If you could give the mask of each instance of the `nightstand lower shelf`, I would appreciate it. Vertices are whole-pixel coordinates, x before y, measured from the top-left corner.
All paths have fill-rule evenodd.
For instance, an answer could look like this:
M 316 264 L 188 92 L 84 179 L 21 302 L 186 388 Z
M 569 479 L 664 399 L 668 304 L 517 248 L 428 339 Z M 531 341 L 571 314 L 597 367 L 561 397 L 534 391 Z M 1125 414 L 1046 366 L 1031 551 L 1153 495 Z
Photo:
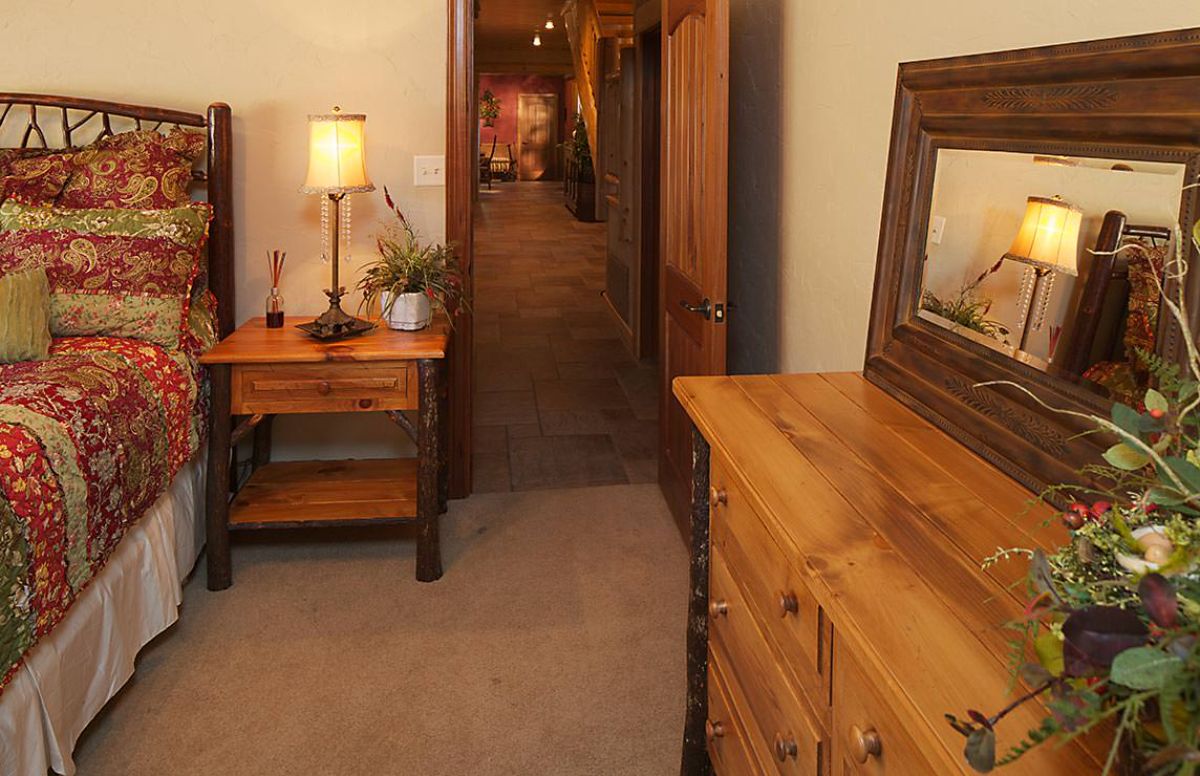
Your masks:
M 256 470 L 238 493 L 230 507 L 229 526 L 233 530 L 352 525 L 356 523 L 405 522 L 417 519 L 417 459 L 370 459 L 363 460 L 284 462 L 269 463 Z

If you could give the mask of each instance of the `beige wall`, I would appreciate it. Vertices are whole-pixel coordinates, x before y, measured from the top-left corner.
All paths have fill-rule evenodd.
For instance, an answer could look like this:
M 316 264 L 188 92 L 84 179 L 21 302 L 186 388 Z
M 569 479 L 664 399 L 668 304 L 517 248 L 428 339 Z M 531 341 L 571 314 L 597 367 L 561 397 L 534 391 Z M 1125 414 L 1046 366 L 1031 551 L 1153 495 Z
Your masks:
M 940 0 L 805 2 L 794 0 L 738 0 L 741 6 L 756 7 L 760 18 L 780 17 L 781 67 L 780 214 L 777 224 L 780 252 L 773 298 L 763 305 L 779 307 L 777 368 L 783 371 L 849 370 L 861 368 L 865 347 L 897 65 L 904 61 L 1180 28 L 1200 23 L 1195 0 L 1157 0 L 1145 3 L 1120 3 L 1101 0 L 1061 3 L 1027 0 L 993 3 Z M 770 30 L 743 24 L 743 40 L 756 40 L 758 51 Z M 736 100 L 738 43 L 735 38 L 733 86 Z
M 7 3 L 0 22 L 2 89 L 79 95 L 199 111 L 212 101 L 228 101 L 234 115 L 238 321 L 260 314 L 268 287 L 265 251 L 280 247 L 290 252 L 283 287 L 289 313 L 318 313 L 327 303 L 320 290 L 328 285 L 328 268 L 319 262 L 319 213 L 317 198 L 297 193 L 306 168 L 306 113 L 327 111 L 333 105 L 368 114 L 368 170 L 379 189 L 385 184 L 426 235 L 440 239 L 444 232 L 444 188 L 413 188 L 413 155 L 445 153 L 446 0 L 344 0 L 334 3 L 311 0 L 205 0 L 187 3 L 156 0 L 105 0 L 101 2 L 42 0 L 36 3 Z M 380 192 L 354 197 L 353 218 L 356 254 L 368 258 L 373 230 L 386 213 Z M 351 426 L 315 431 L 314 446 L 331 455 L 347 435 L 370 440 L 396 436 L 386 428 L 376 435 L 367 420 L 356 419 Z M 299 436 L 282 429 L 285 447 L 300 448 Z M 358 275 L 351 271 L 345 282 L 351 285 Z

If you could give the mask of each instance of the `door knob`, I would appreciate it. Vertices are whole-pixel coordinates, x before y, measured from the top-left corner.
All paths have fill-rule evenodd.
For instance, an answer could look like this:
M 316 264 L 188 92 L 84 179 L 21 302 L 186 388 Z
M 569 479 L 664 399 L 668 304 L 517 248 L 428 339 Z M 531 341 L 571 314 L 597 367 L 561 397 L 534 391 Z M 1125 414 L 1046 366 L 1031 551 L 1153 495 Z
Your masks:
M 698 305 L 691 305 L 685 300 L 680 300 L 680 306 L 687 311 L 700 314 L 707 320 L 711 318 L 712 310 L 712 305 L 710 299 L 706 298 Z

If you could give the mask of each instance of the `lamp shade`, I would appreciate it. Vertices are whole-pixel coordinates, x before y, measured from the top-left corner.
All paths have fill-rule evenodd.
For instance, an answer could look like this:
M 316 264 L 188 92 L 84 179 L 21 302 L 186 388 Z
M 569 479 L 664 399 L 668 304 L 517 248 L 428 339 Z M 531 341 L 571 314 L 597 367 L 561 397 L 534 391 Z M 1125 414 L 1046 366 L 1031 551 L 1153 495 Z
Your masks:
M 1017 235 L 1004 258 L 1028 264 L 1040 269 L 1060 272 L 1074 276 L 1078 274 L 1077 261 L 1082 210 L 1058 198 L 1029 197 L 1023 222 Z
M 365 114 L 344 114 L 336 107 L 333 113 L 308 115 L 309 135 L 309 161 L 306 180 L 300 191 L 311 194 L 341 194 L 371 192 L 375 187 L 368 178 L 365 163 Z

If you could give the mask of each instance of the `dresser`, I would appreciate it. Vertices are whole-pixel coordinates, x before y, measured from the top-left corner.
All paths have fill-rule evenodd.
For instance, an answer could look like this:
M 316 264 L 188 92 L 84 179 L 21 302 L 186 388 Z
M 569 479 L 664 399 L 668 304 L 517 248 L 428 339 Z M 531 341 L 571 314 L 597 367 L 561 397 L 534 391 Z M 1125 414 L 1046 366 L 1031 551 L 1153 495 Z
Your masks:
M 679 378 L 673 391 L 695 424 L 688 653 L 689 691 L 682 771 L 686 776 L 772 774 L 864 776 L 972 773 L 962 757 L 963 739 L 942 716 L 977 708 L 992 713 L 1013 700 L 1008 687 L 1009 638 L 1003 625 L 1022 613 L 1025 565 L 1021 559 L 982 566 L 1001 547 L 1051 547 L 1066 537 L 1046 508 L 1029 508 L 1030 492 L 858 375 L 848 374 Z M 1000 773 L 1067 776 L 1101 772 L 1104 741 L 1040 747 Z M 999 726 L 1000 752 L 1040 723 L 1042 707 L 1027 703 Z

